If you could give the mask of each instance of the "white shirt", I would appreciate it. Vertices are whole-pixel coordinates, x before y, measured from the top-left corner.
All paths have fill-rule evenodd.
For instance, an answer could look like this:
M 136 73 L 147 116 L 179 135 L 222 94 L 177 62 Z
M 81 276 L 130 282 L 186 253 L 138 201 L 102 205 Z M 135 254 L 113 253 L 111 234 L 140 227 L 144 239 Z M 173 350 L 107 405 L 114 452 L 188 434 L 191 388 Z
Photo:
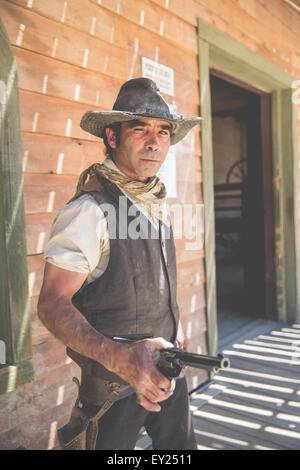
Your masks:
M 110 246 L 107 222 L 103 212 L 99 205 L 92 196 L 86 194 L 64 206 L 56 213 L 52 224 L 49 241 L 45 249 L 44 256 L 46 261 L 62 269 L 83 273 L 87 275 L 87 283 L 92 282 L 103 274 L 108 265 L 110 250 Z M 103 164 L 107 167 L 116 171 L 122 173 L 110 158 L 106 158 Z M 157 230 L 158 227 L 158 220 L 148 215 L 138 204 L 134 203 L 139 210 L 145 214 Z M 124 192 L 128 199 L 134 202 L 128 195 Z

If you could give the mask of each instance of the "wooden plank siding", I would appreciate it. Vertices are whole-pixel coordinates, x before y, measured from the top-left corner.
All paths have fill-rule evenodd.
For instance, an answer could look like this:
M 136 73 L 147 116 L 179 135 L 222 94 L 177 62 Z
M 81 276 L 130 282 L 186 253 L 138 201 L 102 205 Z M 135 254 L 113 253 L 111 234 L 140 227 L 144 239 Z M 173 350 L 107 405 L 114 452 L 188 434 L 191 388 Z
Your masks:
M 55 429 L 66 422 L 76 391 L 70 379 L 79 370 L 72 364 L 66 363 L 64 349 L 41 324 L 37 317 L 36 307 L 43 276 L 43 253 L 54 214 L 73 194 L 78 176 L 91 163 L 103 160 L 103 144 L 96 138 L 81 130 L 79 124 L 82 115 L 89 109 L 109 110 L 112 105 L 121 84 L 128 79 L 141 76 L 141 57 L 145 56 L 174 69 L 175 79 L 175 96 L 163 95 L 179 114 L 191 116 L 200 114 L 197 20 L 200 18 L 296 76 L 300 75 L 299 17 L 281 0 L 250 0 L 246 2 L 238 0 L 130 0 L 1 0 L 0 15 L 9 37 L 17 64 L 19 80 L 27 244 L 29 287 L 32 317 L 32 336 L 36 379 L 19 394 L 17 390 L 0 397 L 0 448 L 12 448 L 22 445 L 31 449 L 50 449 L 56 447 Z M 184 328 L 188 335 L 194 352 L 207 353 L 207 308 L 205 298 L 206 286 L 204 256 L 203 250 L 186 250 L 188 239 L 176 239 L 179 290 L 178 295 Z M 177 177 L 177 197 L 169 203 L 203 203 L 200 129 L 196 128 L 176 147 Z M 207 373 L 192 371 L 188 378 L 191 389 L 207 378 Z

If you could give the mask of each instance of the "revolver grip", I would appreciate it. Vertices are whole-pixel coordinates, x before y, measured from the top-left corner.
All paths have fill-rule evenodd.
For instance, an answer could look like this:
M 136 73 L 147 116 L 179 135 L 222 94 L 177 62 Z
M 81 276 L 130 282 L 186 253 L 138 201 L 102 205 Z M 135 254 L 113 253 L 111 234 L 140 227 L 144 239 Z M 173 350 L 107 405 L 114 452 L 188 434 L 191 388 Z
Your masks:
M 175 380 L 184 376 L 184 367 L 180 363 L 174 356 L 172 352 L 172 348 L 168 348 L 166 349 L 161 349 L 160 351 L 156 351 L 153 355 L 153 361 L 156 366 L 160 372 L 170 380 L 175 378 Z

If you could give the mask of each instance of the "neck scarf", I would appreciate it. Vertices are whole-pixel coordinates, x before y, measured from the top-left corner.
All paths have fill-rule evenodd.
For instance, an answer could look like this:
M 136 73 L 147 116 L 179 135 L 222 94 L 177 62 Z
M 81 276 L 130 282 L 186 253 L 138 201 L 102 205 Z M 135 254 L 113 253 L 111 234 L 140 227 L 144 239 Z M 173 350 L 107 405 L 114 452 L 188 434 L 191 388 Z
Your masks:
M 103 164 L 95 163 L 80 174 L 76 193 L 80 192 L 84 187 L 87 178 L 96 175 L 103 177 L 115 185 L 141 207 L 141 210 L 147 213 L 149 217 L 154 217 L 160 220 L 168 226 L 170 225 L 169 215 L 168 214 L 166 200 L 166 189 L 164 185 L 156 175 L 150 178 L 145 182 L 135 180 L 119 172 L 104 166 Z

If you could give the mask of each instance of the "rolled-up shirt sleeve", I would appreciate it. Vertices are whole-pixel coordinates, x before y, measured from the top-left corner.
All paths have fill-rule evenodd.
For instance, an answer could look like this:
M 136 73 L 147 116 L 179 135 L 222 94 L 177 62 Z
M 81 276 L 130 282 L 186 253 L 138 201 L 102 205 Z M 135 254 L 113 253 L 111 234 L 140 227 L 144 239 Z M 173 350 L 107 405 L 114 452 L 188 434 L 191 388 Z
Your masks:
M 60 268 L 77 272 L 84 273 L 88 275 L 97 269 L 101 255 L 107 251 L 109 241 L 107 227 L 107 222 L 102 210 L 96 202 L 88 195 L 84 195 L 61 208 L 57 213 L 52 224 L 49 241 L 45 249 L 44 256 L 46 261 Z

